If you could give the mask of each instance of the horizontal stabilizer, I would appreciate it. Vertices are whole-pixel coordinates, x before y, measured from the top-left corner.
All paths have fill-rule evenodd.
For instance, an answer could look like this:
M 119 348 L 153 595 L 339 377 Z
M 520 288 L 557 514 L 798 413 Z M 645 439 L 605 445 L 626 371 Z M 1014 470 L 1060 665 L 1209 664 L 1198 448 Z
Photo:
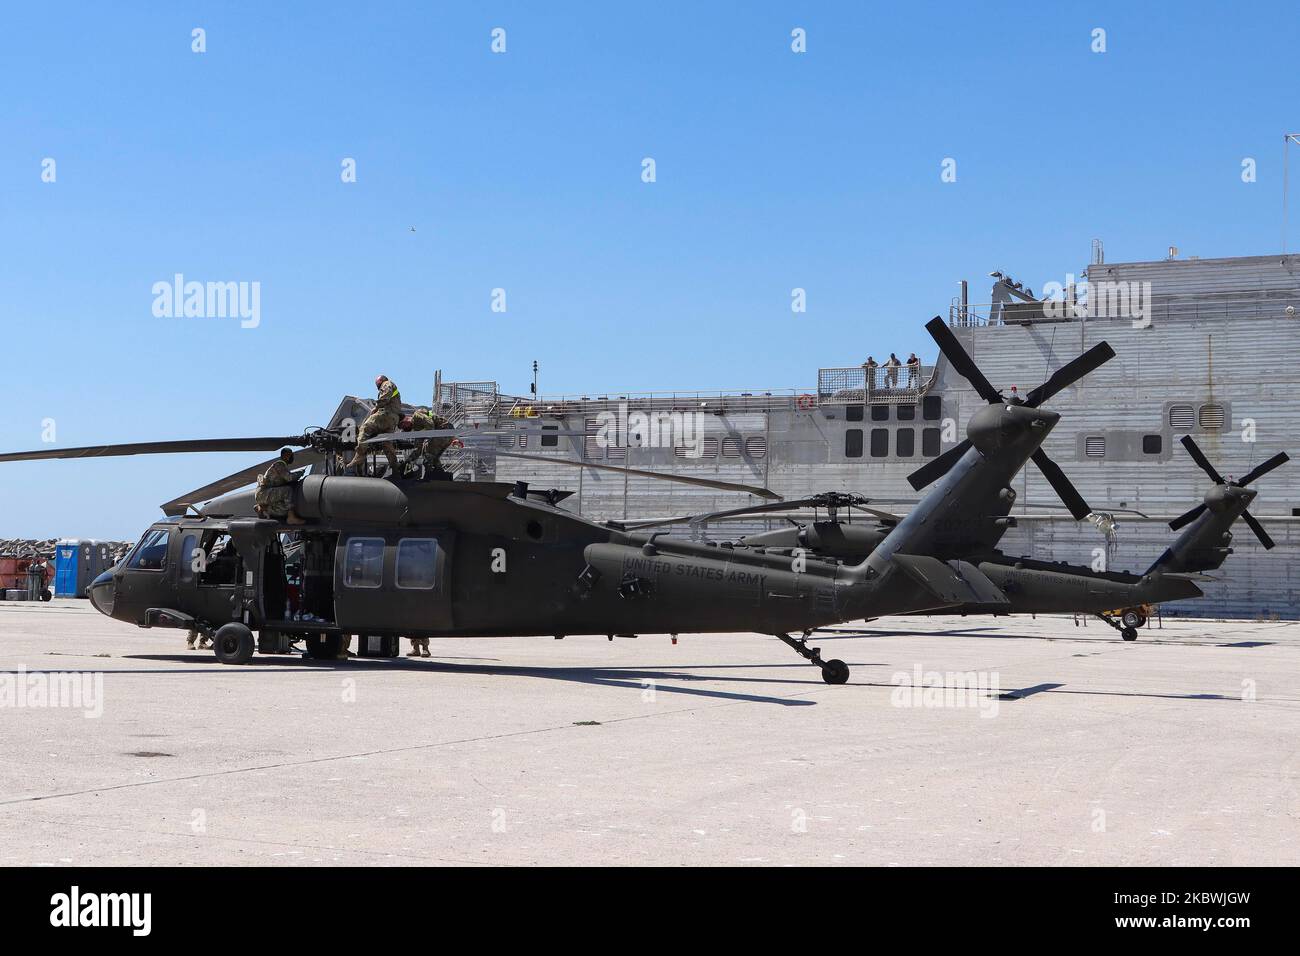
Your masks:
M 931 556 L 898 554 L 892 558 L 914 580 L 946 606 L 960 606 L 971 612 L 996 612 L 1009 610 L 1010 602 L 990 579 L 970 563 L 958 560 L 943 562 Z

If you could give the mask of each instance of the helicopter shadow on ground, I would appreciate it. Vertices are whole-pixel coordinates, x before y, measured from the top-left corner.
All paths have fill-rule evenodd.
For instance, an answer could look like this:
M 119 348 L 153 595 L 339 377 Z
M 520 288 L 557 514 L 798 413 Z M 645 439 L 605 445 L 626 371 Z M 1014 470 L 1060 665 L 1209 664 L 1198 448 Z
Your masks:
M 412 661 L 376 658 L 341 661 L 318 661 L 278 655 L 257 657 L 234 671 L 272 673 L 288 669 L 299 671 L 325 670 L 358 673 L 377 670 L 392 670 L 408 672 L 431 671 L 439 673 L 538 678 L 593 685 L 625 688 L 641 692 L 646 690 L 645 681 L 654 681 L 654 691 L 659 692 L 742 702 L 772 703 L 787 706 L 813 706 L 816 701 L 673 685 L 673 681 L 690 683 L 723 680 L 731 683 L 766 684 L 821 688 L 828 687 L 821 679 L 714 676 L 688 672 L 703 669 L 763 668 L 786 669 L 799 664 L 739 665 L 709 665 L 679 668 L 544 667 L 498 664 L 463 664 L 442 662 L 463 660 L 496 661 L 492 658 L 437 658 Z M 180 671 L 170 669 L 155 671 L 129 670 L 113 671 L 89 669 L 101 673 L 227 673 L 231 670 L 213 661 L 211 665 Z M 153 654 L 149 655 L 125 655 L 124 659 L 162 662 L 191 663 L 196 658 L 181 654 Z M 879 665 L 853 664 L 857 667 Z

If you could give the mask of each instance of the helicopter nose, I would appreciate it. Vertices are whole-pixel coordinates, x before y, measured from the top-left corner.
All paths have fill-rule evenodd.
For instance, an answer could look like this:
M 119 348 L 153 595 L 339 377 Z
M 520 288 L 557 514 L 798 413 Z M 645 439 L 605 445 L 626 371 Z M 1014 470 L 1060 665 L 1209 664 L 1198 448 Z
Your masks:
M 87 591 L 90 602 L 100 613 L 111 617 L 114 608 L 115 588 L 112 571 L 105 571 L 95 578 L 90 585 Z

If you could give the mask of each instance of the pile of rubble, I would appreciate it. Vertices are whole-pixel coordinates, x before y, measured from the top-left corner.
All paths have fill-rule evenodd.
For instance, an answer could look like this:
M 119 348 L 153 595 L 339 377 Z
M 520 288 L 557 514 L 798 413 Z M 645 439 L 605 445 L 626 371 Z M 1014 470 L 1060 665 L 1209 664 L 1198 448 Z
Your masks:
M 25 558 L 41 558 L 54 561 L 57 539 L 0 539 L 0 557 Z M 101 541 L 96 543 L 108 546 L 113 564 L 121 559 L 132 546 L 133 542 Z

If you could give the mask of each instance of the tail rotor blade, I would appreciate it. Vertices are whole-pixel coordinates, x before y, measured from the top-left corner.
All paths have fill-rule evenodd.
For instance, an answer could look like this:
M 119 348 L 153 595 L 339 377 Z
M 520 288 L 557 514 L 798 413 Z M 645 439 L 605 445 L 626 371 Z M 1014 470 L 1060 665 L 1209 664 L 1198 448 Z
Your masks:
M 1248 484 L 1289 461 L 1289 456 L 1284 452 L 1280 452 L 1250 471 L 1246 476 L 1233 482 L 1238 486 L 1243 486 Z
M 1169 522 L 1169 527 L 1175 531 L 1179 530 L 1194 520 L 1208 508 L 1204 503 L 1200 503 L 1182 515 Z
M 1261 524 L 1247 511 L 1243 511 L 1241 517 L 1251 529 L 1265 549 L 1272 549 L 1276 544 L 1267 533 Z
M 1103 341 L 1063 366 L 1055 372 L 1043 383 L 1030 391 L 1025 398 L 1025 403 L 1031 407 L 1037 407 L 1045 401 L 1090 373 L 1115 356 L 1113 348 Z
M 1076 520 L 1082 520 L 1091 513 L 1091 508 L 1057 464 L 1040 448 L 1033 454 L 1032 459 Z
M 991 405 L 1003 402 L 1003 397 L 988 381 L 947 325 L 940 317 L 936 317 L 926 324 L 926 328 L 934 339 L 955 370 L 970 382 L 975 391 Z
M 1226 483 L 1223 478 L 1209 461 L 1194 441 L 1190 435 L 1183 435 L 1181 442 L 1191 457 L 1211 479 L 1216 485 Z
M 930 461 L 909 475 L 908 480 L 914 490 L 919 491 L 944 475 L 955 465 L 970 447 L 972 443 L 969 439 L 965 439 L 946 452 Z

